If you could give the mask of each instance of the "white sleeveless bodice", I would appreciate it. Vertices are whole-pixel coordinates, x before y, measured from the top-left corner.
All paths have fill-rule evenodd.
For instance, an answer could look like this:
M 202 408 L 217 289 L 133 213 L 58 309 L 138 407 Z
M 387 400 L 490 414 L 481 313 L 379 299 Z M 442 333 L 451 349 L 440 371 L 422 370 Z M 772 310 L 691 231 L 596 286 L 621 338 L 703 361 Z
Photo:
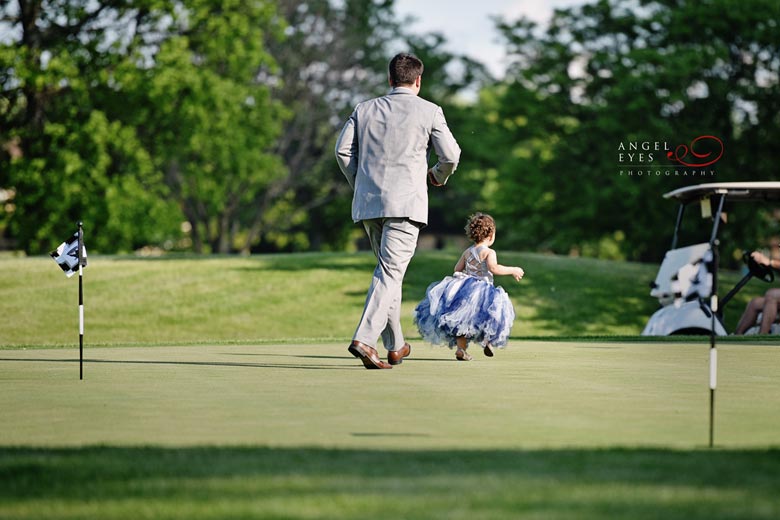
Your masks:
M 464 271 L 467 275 L 482 279 L 492 284 L 494 279 L 492 274 L 488 269 L 487 262 L 480 260 L 480 252 L 486 248 L 483 246 L 473 246 L 468 251 L 466 258 Z

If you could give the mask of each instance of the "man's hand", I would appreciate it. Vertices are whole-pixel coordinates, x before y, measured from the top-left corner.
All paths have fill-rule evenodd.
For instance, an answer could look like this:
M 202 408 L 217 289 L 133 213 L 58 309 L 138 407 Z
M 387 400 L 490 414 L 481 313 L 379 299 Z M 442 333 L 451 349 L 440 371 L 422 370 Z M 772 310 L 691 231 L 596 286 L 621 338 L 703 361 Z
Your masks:
M 433 168 L 428 169 L 428 177 L 431 184 L 436 187 L 440 187 L 444 185 L 443 184 L 438 182 L 435 177 L 433 172 Z

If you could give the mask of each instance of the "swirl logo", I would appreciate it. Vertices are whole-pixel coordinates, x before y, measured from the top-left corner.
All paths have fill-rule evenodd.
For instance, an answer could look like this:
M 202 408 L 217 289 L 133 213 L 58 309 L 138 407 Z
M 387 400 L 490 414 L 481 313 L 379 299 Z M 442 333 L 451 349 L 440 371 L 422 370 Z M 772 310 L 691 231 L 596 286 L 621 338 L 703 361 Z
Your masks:
M 711 165 L 718 161 L 722 156 L 724 152 L 724 146 L 722 141 L 717 137 L 710 135 L 703 135 L 696 138 L 690 143 L 690 147 L 683 144 L 678 145 L 674 150 L 667 153 L 668 158 L 685 166 L 694 167 L 703 167 Z

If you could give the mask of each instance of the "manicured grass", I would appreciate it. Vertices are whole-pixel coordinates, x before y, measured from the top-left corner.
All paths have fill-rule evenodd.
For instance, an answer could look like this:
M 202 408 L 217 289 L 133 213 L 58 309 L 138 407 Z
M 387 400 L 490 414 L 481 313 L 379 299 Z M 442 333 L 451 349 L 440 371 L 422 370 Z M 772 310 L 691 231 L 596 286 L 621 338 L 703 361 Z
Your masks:
M 251 342 L 297 342 L 321 339 L 344 341 L 351 336 L 358 321 L 375 262 L 371 254 L 316 253 L 312 254 L 229 257 L 140 259 L 132 257 L 92 257 L 84 275 L 86 343 L 92 345 L 164 344 Z M 501 263 L 522 265 L 528 274 L 519 284 L 509 277 L 498 277 L 496 283 L 506 288 L 515 304 L 518 318 L 511 334 L 515 337 L 638 335 L 658 304 L 649 295 L 648 283 L 654 278 L 658 266 L 536 254 L 500 253 Z M 0 346 L 70 346 L 78 340 L 77 278 L 66 279 L 50 258 L 17 258 L 0 256 L 0 312 L 4 317 L 4 325 L 0 330 Z M 411 312 L 429 284 L 451 273 L 459 252 L 419 252 L 410 265 L 404 289 L 403 320 L 406 333 L 413 338 L 418 334 L 412 325 Z M 733 327 L 748 298 L 765 290 L 766 285 L 753 280 L 726 310 L 728 327 Z M 739 278 L 735 273 L 724 273 L 725 283 L 733 284 Z
M 404 290 L 404 324 L 413 346 L 412 357 L 391 371 L 366 371 L 344 348 L 360 314 L 374 262 L 370 254 L 322 254 L 150 259 L 92 257 L 85 273 L 86 328 L 85 381 L 78 381 L 77 279 L 66 279 L 49 258 L 0 258 L 0 310 L 4 317 L 0 338 L 0 519 L 207 519 L 240 518 L 319 519 L 415 518 L 468 519 L 616 519 L 778 518 L 780 511 L 777 483 L 780 478 L 780 398 L 776 376 L 780 346 L 771 338 L 720 339 L 715 449 L 708 449 L 708 347 L 702 338 L 643 339 L 636 336 L 656 307 L 647 287 L 657 266 L 502 252 L 502 263 L 523 265 L 528 275 L 521 283 L 499 277 L 515 304 L 519 316 L 508 348 L 490 360 L 477 351 L 473 363 L 456 363 L 451 350 L 421 344 L 411 323 L 411 311 L 429 283 L 450 273 L 458 253 L 420 252 L 411 264 Z M 731 327 L 747 299 L 767 287 L 753 281 L 726 314 Z M 726 282 L 733 284 L 739 275 L 725 272 Z
M 98 448 L 77 449 L 0 449 L 0 471 L 4 484 L 0 489 L 0 517 L 19 519 L 178 519 L 195 520 L 235 518 L 288 519 L 548 519 L 565 520 L 614 519 L 651 520 L 776 519 L 780 513 L 777 489 L 778 450 L 558 449 L 550 450 L 375 451 L 314 448 Z
M 166 347 L 89 348 L 83 381 L 79 381 L 76 351 L 62 349 L 0 350 L 0 476 L 0 518 L 189 518 L 586 518 L 776 518 L 780 513 L 776 489 L 780 468 L 780 402 L 776 374 L 780 346 L 724 343 L 721 347 L 716 419 L 716 449 L 708 449 L 707 346 L 687 343 L 514 342 L 490 360 L 479 353 L 471 363 L 456 363 L 451 350 L 415 344 L 412 357 L 390 371 L 365 371 L 340 343 Z
M 3 412 L 0 445 L 80 446 L 85 444 L 190 446 L 195 445 L 241 445 L 435 449 L 655 446 L 692 449 L 706 444 L 708 429 L 708 346 L 699 343 L 599 343 L 514 341 L 491 360 L 475 349 L 475 360 L 469 363 L 456 362 L 452 350 L 414 343 L 412 357 L 391 371 L 366 371 L 341 343 L 295 345 L 87 348 L 85 358 L 85 381 L 78 381 L 78 349 L 0 350 L 0 408 Z M 776 376 L 780 347 L 772 345 L 725 344 L 720 347 L 718 444 L 723 447 L 766 447 L 780 442 L 780 397 Z

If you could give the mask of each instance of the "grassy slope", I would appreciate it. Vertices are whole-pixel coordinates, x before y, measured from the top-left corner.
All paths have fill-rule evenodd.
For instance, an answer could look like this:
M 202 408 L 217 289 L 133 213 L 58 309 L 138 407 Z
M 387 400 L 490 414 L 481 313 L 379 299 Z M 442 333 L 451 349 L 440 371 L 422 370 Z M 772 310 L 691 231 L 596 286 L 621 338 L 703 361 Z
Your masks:
M 85 341 L 91 345 L 196 343 L 328 339 L 343 341 L 350 337 L 359 317 L 375 261 L 369 253 L 349 254 L 322 254 L 241 257 L 144 259 L 104 257 L 92 257 L 85 273 Z M 649 296 L 648 284 L 655 276 L 656 266 L 534 254 L 500 253 L 499 260 L 506 264 L 518 264 L 526 268 L 527 276 L 520 284 L 508 277 L 499 277 L 496 282 L 506 288 L 516 305 L 518 319 L 513 330 L 513 337 L 544 336 L 637 335 L 658 304 Z M 77 279 L 66 279 L 49 258 L 0 258 L 0 311 L 5 323 L 0 332 L 0 346 L 72 345 L 77 338 Z M 454 252 L 420 252 L 414 259 L 405 278 L 403 315 L 406 334 L 417 336 L 410 316 L 428 284 L 450 273 L 458 254 Z M 764 285 L 753 280 L 731 306 L 726 318 L 732 327 L 748 297 L 766 289 Z M 738 278 L 734 273 L 724 275 L 731 284 Z

